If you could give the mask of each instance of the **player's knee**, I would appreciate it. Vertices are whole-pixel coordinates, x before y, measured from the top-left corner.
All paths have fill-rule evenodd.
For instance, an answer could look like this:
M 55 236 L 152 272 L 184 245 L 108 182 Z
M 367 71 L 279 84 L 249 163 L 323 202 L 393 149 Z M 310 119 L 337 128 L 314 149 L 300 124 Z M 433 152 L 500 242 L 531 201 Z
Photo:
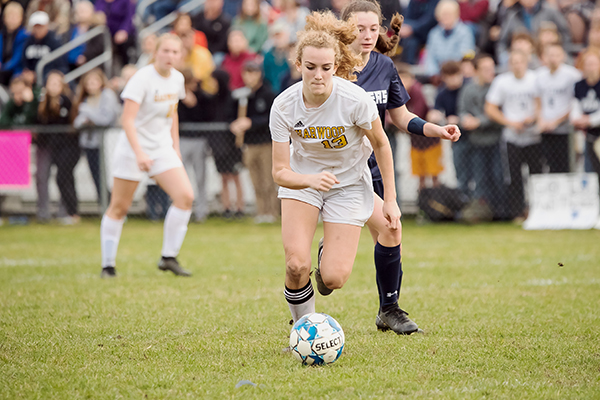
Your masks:
M 187 210 L 191 209 L 193 204 L 194 198 L 193 192 L 191 191 L 186 191 L 178 196 L 178 198 L 174 200 L 174 205 L 179 208 L 182 209 Z
M 286 264 L 286 273 L 290 279 L 294 281 L 298 280 L 310 274 L 310 260 L 304 260 L 303 258 L 293 255 L 287 257 Z
M 377 233 L 379 233 L 378 242 L 388 247 L 392 247 L 396 246 L 400 244 L 402 239 L 402 231 L 401 227 L 394 230 L 386 227 Z
M 323 282 L 327 288 L 335 290 L 340 289 L 343 287 L 346 282 L 348 278 L 344 276 L 340 275 L 328 275 L 326 276 L 322 276 Z
M 110 205 L 108 210 L 107 211 L 107 215 L 112 218 L 114 219 L 118 219 L 119 220 L 124 218 L 127 214 L 129 207 L 129 203 L 121 201 L 113 201 Z

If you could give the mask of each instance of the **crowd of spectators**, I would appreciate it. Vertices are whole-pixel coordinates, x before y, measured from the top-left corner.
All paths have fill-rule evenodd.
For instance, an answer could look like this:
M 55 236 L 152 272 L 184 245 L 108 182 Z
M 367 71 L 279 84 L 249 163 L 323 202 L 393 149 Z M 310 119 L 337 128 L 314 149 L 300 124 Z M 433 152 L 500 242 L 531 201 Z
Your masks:
M 600 9 L 587 0 L 381 0 L 386 24 L 397 11 L 405 16 L 399 34 L 401 39 L 394 59 L 400 75 L 412 98 L 406 107 L 431 122 L 459 124 L 464 135 L 452 148 L 458 188 L 475 204 L 486 208 L 495 219 L 522 219 L 528 213 L 523 181 L 528 174 L 574 171 L 574 131 L 585 132 L 584 170 L 600 173 L 598 154 L 600 130 Z M 2 105 L 1 128 L 40 124 L 73 125 L 79 133 L 35 134 L 38 219 L 48 221 L 48 183 L 50 167 L 56 164 L 64 223 L 75 223 L 78 219 L 77 199 L 72 172 L 82 153 L 87 160 L 99 199 L 102 194 L 99 148 L 103 129 L 118 122 L 121 106 L 118 95 L 133 72 L 150 62 L 159 32 L 146 34 L 143 28 L 191 1 L 156 0 L 137 16 L 134 0 L 5 0 L 0 3 L 0 82 L 10 94 L 10 101 Z M 249 170 L 257 199 L 257 222 L 275 221 L 279 214 L 270 172 L 268 111 L 275 96 L 300 79 L 291 57 L 297 31 L 303 28 L 306 16 L 313 10 L 329 8 L 338 14 L 349 0 L 208 0 L 190 14 L 180 13 L 167 29 L 181 38 L 184 52 L 179 68 L 186 76 L 186 97 L 179 106 L 180 122 L 230 122 L 229 132 L 181 131 L 183 163 L 194 171 L 197 201 L 193 213 L 199 223 L 207 217 L 206 192 L 206 162 L 211 153 L 222 180 L 221 204 L 224 217 L 239 217 L 246 213 L 239 173 L 243 164 Z M 58 47 L 104 24 L 112 37 L 113 63 L 108 75 L 96 69 L 67 84 L 63 76 L 105 52 L 101 35 L 81 45 L 43 67 L 42 87 L 37 86 L 36 66 L 41 59 Z M 413 174 L 419 177 L 419 188 L 440 186 L 442 147 L 438 140 L 411 137 Z M 437 93 L 434 100 L 423 93 L 423 85 L 435 85 Z

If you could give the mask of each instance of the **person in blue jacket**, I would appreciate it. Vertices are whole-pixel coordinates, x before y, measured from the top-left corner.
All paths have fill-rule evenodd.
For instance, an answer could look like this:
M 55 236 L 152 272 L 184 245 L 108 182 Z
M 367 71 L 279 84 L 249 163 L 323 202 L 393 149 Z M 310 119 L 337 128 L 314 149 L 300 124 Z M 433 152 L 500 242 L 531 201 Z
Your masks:
M 18 3 L 12 2 L 7 4 L 4 11 L 3 20 L 4 24 L 0 30 L 0 84 L 7 86 L 13 76 L 19 75 L 23 68 L 23 50 L 25 42 L 29 36 L 23 24 L 23 7 Z
M 419 60 L 419 54 L 421 49 L 427 41 L 428 34 L 433 27 L 437 25 L 437 21 L 435 17 L 435 9 L 439 0 L 410 0 L 409 4 L 404 14 L 405 19 L 399 34 L 401 38 L 402 54 L 402 61 L 411 64 L 417 64 Z

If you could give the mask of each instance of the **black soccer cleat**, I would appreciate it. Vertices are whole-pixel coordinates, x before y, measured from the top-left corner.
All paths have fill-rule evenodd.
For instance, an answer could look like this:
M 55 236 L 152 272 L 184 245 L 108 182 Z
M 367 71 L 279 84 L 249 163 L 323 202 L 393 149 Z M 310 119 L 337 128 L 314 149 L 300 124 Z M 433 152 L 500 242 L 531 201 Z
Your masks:
M 377 329 L 383 331 L 392 330 L 399 335 L 409 335 L 419 331 L 418 325 L 408 317 L 408 313 L 397 306 L 385 312 L 381 310 L 376 318 L 376 323 Z
M 323 250 L 323 244 L 324 238 L 321 238 L 319 242 L 318 253 L 318 262 L 317 267 L 314 272 L 315 278 L 317 284 L 317 288 L 319 292 L 322 296 L 326 296 L 330 295 L 333 291 L 333 289 L 328 288 L 324 283 L 322 279 L 320 271 L 321 261 Z
M 188 271 L 182 268 L 179 263 L 175 257 L 165 257 L 163 256 L 158 263 L 158 268 L 163 271 L 172 271 L 175 275 L 179 276 L 190 277 L 192 274 Z
M 100 277 L 104 279 L 105 278 L 115 278 L 116 276 L 116 271 L 115 267 L 109 266 L 107 267 L 103 267 L 101 273 Z

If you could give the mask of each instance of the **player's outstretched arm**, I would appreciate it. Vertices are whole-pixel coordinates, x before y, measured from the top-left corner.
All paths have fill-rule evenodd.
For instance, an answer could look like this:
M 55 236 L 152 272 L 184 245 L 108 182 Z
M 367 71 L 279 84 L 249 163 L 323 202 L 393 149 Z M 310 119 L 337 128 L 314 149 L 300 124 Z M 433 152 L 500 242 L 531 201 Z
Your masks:
M 325 171 L 315 174 L 300 174 L 293 171 L 290 166 L 290 146 L 288 142 L 279 142 L 273 141 L 272 152 L 273 165 L 272 173 L 274 181 L 277 185 L 292 189 L 304 189 L 309 187 L 321 191 L 329 191 L 334 184 L 339 183 L 335 175 L 329 172 Z
M 388 110 L 393 123 L 400 129 L 411 134 L 418 134 L 429 137 L 435 137 L 448 140 L 455 142 L 459 140 L 461 133 L 457 125 L 449 124 L 451 125 L 440 126 L 423 120 L 407 109 L 405 105 L 400 107 Z

